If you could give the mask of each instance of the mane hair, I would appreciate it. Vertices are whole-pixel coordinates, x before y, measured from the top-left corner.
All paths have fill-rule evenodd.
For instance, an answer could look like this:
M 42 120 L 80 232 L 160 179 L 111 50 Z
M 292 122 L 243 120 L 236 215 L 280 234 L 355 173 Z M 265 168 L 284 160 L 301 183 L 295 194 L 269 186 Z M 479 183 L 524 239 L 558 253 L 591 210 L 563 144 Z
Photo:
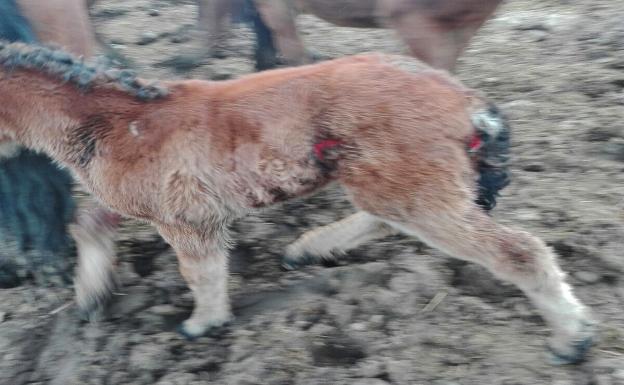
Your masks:
M 9 69 L 25 69 L 39 71 L 45 74 L 57 77 L 66 82 L 72 83 L 85 90 L 97 85 L 107 85 L 116 87 L 144 101 L 153 100 L 165 97 L 168 93 L 167 88 L 157 83 L 149 83 L 137 77 L 132 70 L 112 68 L 101 61 L 97 62 L 87 62 L 81 57 L 76 57 L 63 50 L 54 47 L 19 43 L 11 43 L 0 40 L 0 65 Z

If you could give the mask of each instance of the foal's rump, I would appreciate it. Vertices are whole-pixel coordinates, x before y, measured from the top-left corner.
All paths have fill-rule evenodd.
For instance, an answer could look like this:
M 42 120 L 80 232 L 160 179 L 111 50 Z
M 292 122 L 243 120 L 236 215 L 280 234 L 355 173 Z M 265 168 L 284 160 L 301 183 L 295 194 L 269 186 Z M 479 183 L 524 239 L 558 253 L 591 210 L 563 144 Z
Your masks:
M 334 75 L 343 90 L 336 105 L 342 110 L 349 110 L 350 114 L 342 114 L 342 121 L 333 123 L 339 137 L 352 138 L 343 145 L 350 153 L 343 156 L 341 175 L 345 175 L 344 181 L 351 186 L 364 185 L 376 189 L 387 189 L 375 195 L 405 199 L 421 194 L 430 195 L 433 200 L 440 191 L 413 191 L 420 187 L 427 189 L 431 183 L 439 183 L 437 189 L 446 184 L 449 191 L 463 191 L 486 211 L 495 207 L 497 195 L 509 182 L 508 164 L 509 156 L 509 128 L 505 118 L 495 106 L 443 72 L 434 70 L 413 58 L 389 55 L 367 55 L 360 57 L 362 72 L 349 67 L 343 71 L 337 70 Z M 367 85 L 350 89 L 350 83 Z M 371 61 L 378 61 L 379 65 L 370 66 Z M 343 130 L 354 130 L 347 134 Z

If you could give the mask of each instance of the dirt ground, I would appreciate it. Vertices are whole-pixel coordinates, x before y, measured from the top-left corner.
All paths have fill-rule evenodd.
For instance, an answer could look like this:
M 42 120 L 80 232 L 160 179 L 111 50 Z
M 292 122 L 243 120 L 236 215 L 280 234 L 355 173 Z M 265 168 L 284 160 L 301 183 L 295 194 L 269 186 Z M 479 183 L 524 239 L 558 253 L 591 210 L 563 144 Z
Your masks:
M 148 226 L 128 221 L 119 240 L 121 287 L 104 319 L 92 324 L 79 321 L 73 306 L 61 307 L 73 298 L 71 289 L 43 289 L 28 285 L 0 291 L 0 385 L 34 384 L 145 384 L 310 385 L 314 384 L 557 385 L 624 385 L 624 80 L 624 3 L 617 0 L 515 0 L 506 3 L 480 33 L 458 66 L 459 78 L 486 93 L 509 114 L 513 127 L 513 183 L 505 191 L 494 214 L 501 222 L 531 231 L 553 246 L 579 297 L 592 308 L 600 324 L 600 339 L 586 364 L 568 367 L 550 366 L 544 349 L 549 330 L 521 292 L 497 281 L 479 267 L 451 260 L 409 238 L 394 237 L 356 249 L 337 267 L 312 266 L 292 273 L 279 270 L 280 251 L 306 229 L 344 217 L 351 209 L 337 189 L 246 218 L 235 224 L 237 245 L 232 252 L 230 285 L 236 321 L 225 335 L 186 342 L 172 330 L 192 310 L 192 298 L 178 272 L 174 255 Z M 99 35 L 132 60 L 143 77 L 224 79 L 252 72 L 252 33 L 239 24 L 221 49 L 224 58 L 196 62 L 172 60 L 178 55 L 196 52 L 201 43 L 191 31 L 197 9 L 192 0 L 99 0 L 92 12 Z M 298 19 L 308 47 L 329 58 L 365 51 L 406 52 L 393 31 L 338 28 L 308 16 Z

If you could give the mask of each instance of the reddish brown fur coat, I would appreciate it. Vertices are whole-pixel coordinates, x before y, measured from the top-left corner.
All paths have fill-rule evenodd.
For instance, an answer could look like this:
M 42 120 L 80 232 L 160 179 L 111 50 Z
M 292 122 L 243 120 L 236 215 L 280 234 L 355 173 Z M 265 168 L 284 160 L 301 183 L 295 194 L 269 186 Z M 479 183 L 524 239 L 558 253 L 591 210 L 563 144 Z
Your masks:
M 237 80 L 218 82 L 191 80 L 166 83 L 168 94 L 156 93 L 152 101 L 140 101 L 144 86 L 137 80 L 116 80 L 98 73 L 87 92 L 44 72 L 60 73 L 66 61 L 40 66 L 41 59 L 27 47 L 15 45 L 0 51 L 0 63 L 16 56 L 39 70 L 25 69 L 16 58 L 16 68 L 0 70 L 0 128 L 23 144 L 46 152 L 73 170 L 92 193 L 117 212 L 151 221 L 179 255 L 180 269 L 195 296 L 194 314 L 182 324 L 182 333 L 193 338 L 231 319 L 227 288 L 227 224 L 252 209 L 307 194 L 335 180 L 343 186 L 360 212 L 341 221 L 305 234 L 285 251 L 290 261 L 299 262 L 309 254 L 320 258 L 390 233 L 389 227 L 415 236 L 453 256 L 481 263 L 502 279 L 515 283 L 531 298 L 554 329 L 553 349 L 566 363 L 582 360 L 591 340 L 587 310 L 574 296 L 551 250 L 539 238 L 497 224 L 474 203 L 476 174 L 466 149 L 475 130 L 470 119 L 486 107 L 481 99 L 443 72 L 436 71 L 412 59 L 380 55 L 361 55 L 313 65 L 250 75 Z M 79 267 L 78 301 L 82 307 L 108 287 L 98 269 L 110 269 L 111 261 L 100 255 Z M 318 147 L 330 143 L 319 156 Z M 132 85 L 131 93 L 119 87 Z

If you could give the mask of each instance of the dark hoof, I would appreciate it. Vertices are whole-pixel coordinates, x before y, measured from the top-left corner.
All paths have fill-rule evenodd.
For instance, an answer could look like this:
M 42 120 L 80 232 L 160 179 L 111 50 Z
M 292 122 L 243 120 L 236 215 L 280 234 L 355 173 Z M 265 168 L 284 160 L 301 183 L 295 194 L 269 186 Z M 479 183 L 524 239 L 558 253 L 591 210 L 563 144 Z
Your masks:
M 273 69 L 284 63 L 275 56 L 267 55 L 256 55 L 256 63 L 255 68 L 257 71 L 261 71 Z
M 555 351 L 552 347 L 548 346 L 552 356 L 551 360 L 553 364 L 557 365 L 561 365 L 578 364 L 583 362 L 587 359 L 587 354 L 589 350 L 593 344 L 593 338 L 590 336 L 581 341 L 577 341 L 573 346 L 573 353 L 567 354 L 563 354 Z

